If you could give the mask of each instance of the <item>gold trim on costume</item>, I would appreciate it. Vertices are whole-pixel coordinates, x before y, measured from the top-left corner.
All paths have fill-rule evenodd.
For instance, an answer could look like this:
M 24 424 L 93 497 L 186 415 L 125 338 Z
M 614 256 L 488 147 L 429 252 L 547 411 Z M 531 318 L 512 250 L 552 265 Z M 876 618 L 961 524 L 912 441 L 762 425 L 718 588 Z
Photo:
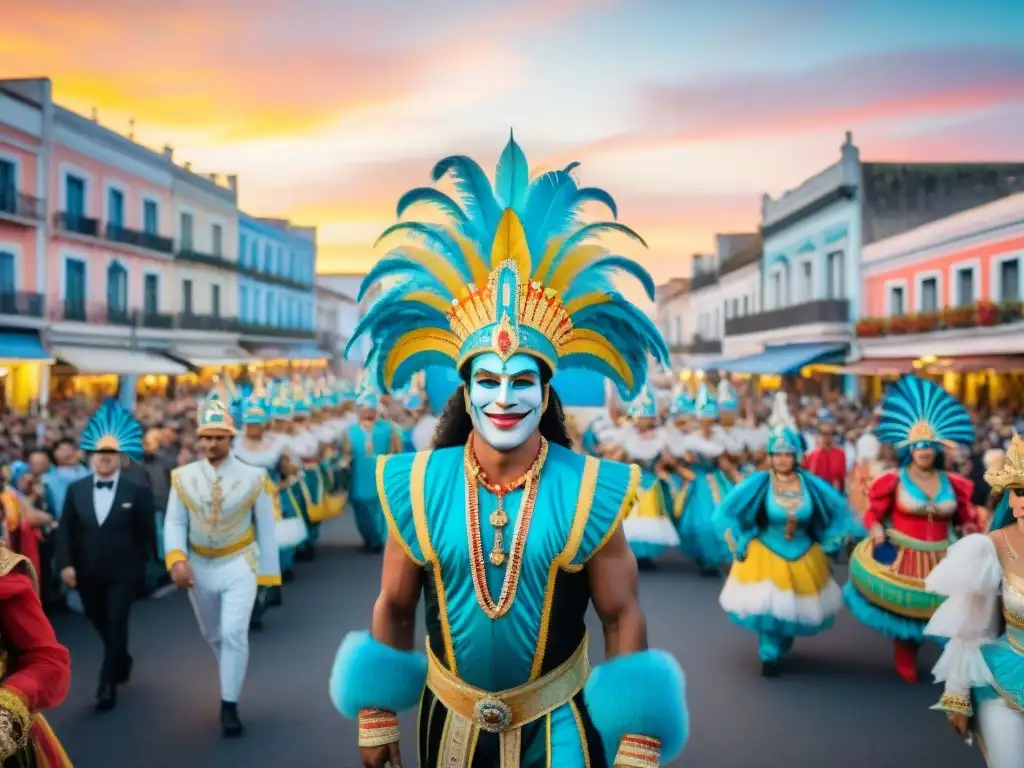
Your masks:
M 520 728 L 542 717 L 573 698 L 583 687 L 590 670 L 587 652 L 588 640 L 586 635 L 577 650 L 557 668 L 540 678 L 517 687 L 497 692 L 488 692 L 470 685 L 451 673 L 438 660 L 427 643 L 428 668 L 426 684 L 449 711 L 489 732 L 501 733 Z
M 554 595 L 554 586 L 559 570 L 567 570 L 566 566 L 570 566 L 580 547 L 592 507 L 601 460 L 589 456 L 585 461 L 572 523 L 564 548 L 552 562 L 548 575 L 534 656 L 531 668 L 530 681 L 540 676 L 545 653 Z
M 641 468 L 636 464 L 630 466 L 630 478 L 625 495 L 615 519 L 597 545 L 587 556 L 587 560 L 592 558 L 605 547 L 620 526 L 624 517 L 628 514 L 636 502 L 637 490 L 641 481 Z
M 418 565 L 422 566 L 426 563 L 414 555 L 409 545 L 398 526 L 390 506 L 385 488 L 384 479 L 385 467 L 391 455 L 381 455 L 376 458 L 376 465 L 375 469 L 376 485 L 382 510 L 391 538 L 397 542 L 410 560 Z
M 431 563 L 434 584 L 438 602 L 439 614 L 448 665 L 453 674 L 457 674 L 457 666 L 445 595 L 443 577 L 440 564 L 431 542 L 426 512 L 425 489 L 426 469 L 432 451 L 423 451 L 414 457 L 409 480 L 411 509 L 417 538 L 426 563 Z
M 32 723 L 32 717 L 19 692 L 9 686 L 0 686 L 0 752 L 5 758 L 13 755 L 26 747 L 29 742 Z
M 582 716 L 574 700 L 570 699 L 568 703 L 576 725 L 580 739 L 584 762 L 584 768 L 591 768 L 591 763 L 587 738 Z
M 250 526 L 238 541 L 226 546 L 214 548 L 203 547 L 190 543 L 191 550 L 202 557 L 211 558 L 218 558 L 228 556 L 241 551 L 255 542 L 255 532 L 254 528 Z

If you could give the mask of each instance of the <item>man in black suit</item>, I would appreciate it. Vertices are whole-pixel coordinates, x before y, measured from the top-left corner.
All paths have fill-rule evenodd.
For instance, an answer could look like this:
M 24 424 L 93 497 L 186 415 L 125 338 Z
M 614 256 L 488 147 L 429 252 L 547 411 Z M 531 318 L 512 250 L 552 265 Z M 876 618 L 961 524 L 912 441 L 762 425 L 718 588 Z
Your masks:
M 90 460 L 93 474 L 71 484 L 66 496 L 58 530 L 57 564 L 64 584 L 79 592 L 86 615 L 100 635 L 104 648 L 97 700 L 97 709 L 110 710 L 116 706 L 116 686 L 127 683 L 131 675 L 132 659 L 128 652 L 129 612 L 144 575 L 145 562 L 155 551 L 155 525 L 152 493 L 148 488 L 130 479 L 122 470 L 127 458 L 115 449 L 100 446 L 92 452 Z

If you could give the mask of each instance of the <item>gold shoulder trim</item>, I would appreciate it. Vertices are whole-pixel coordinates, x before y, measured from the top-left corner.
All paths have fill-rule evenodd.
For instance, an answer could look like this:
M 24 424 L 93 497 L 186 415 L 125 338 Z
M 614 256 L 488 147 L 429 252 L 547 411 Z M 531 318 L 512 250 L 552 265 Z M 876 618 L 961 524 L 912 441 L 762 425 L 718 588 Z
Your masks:
M 5 576 L 20 568 L 30 579 L 36 592 L 38 592 L 38 578 L 33 565 L 29 559 L 22 555 L 16 553 L 4 546 L 0 544 L 0 577 Z

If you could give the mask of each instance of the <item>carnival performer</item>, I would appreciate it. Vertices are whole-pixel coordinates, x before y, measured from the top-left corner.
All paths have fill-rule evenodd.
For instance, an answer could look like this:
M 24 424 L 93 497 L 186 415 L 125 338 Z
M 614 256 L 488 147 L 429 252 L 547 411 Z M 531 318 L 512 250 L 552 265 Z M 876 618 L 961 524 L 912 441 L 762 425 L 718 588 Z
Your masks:
M 632 424 L 621 432 L 621 449 L 617 459 L 641 467 L 641 478 L 636 501 L 623 522 L 624 534 L 641 568 L 649 569 L 664 551 L 679 546 L 679 538 L 669 514 L 671 498 L 666 469 L 659 465 L 667 444 L 664 430 L 658 425 L 656 397 L 648 384 L 631 405 L 629 411 Z
M 261 380 L 258 378 L 251 394 L 246 398 L 242 410 L 243 432 L 235 438 L 233 447 L 234 455 L 248 465 L 264 469 L 267 473 L 267 492 L 274 505 L 275 519 L 275 538 L 282 570 L 288 553 L 305 540 L 305 525 L 297 527 L 295 523 L 285 523 L 279 496 L 282 479 L 279 471 L 282 457 L 285 452 L 285 444 L 266 430 L 271 417 L 271 406 Z M 266 608 L 280 605 L 282 601 L 280 586 L 259 587 L 251 621 L 251 628 L 260 629 Z
M 839 552 L 858 527 L 845 500 L 836 490 L 800 466 L 803 451 L 802 440 L 792 419 L 785 412 L 785 393 L 778 394 L 783 406 L 777 410 L 767 449 L 772 467 L 746 478 L 727 495 L 714 514 L 716 523 L 733 554 L 734 562 L 718 602 L 732 621 L 758 635 L 758 650 L 764 676 L 777 676 L 781 661 L 797 637 L 813 636 L 831 627 L 843 603 L 842 592 L 832 577 L 827 555 Z
M 596 416 L 587 426 L 583 433 L 581 441 L 584 453 L 604 459 L 612 451 L 621 446 L 620 432 L 626 427 L 627 416 L 622 404 L 614 389 L 609 387 L 606 392 L 607 412 Z
M 662 428 L 665 440 L 665 445 L 659 463 L 668 485 L 669 495 L 669 511 L 674 510 L 676 500 L 684 491 L 689 481 L 693 479 L 694 474 L 686 465 L 686 458 L 689 451 L 689 438 L 695 422 L 696 406 L 694 399 L 686 387 L 678 386 L 673 392 L 669 410 L 669 420 Z
M 320 523 L 325 517 L 325 486 L 321 463 L 322 456 L 319 438 L 311 430 L 312 393 L 300 380 L 294 380 L 291 386 L 292 419 L 290 423 L 290 449 L 294 457 L 301 465 L 303 482 L 309 496 L 304 511 L 307 530 L 307 540 L 296 550 L 296 558 L 300 560 L 312 560 L 315 556 L 315 543 L 319 539 Z
M 739 464 L 745 450 L 746 438 L 746 428 L 739 423 L 740 405 L 738 394 L 728 379 L 722 378 L 716 387 L 715 398 L 718 409 L 718 422 L 714 427 L 715 437 L 725 448 L 731 462 L 735 465 Z
M 451 226 L 402 221 L 386 232 L 432 233 L 428 248 L 397 249 L 380 261 L 363 282 L 362 295 L 388 275 L 403 278 L 368 311 L 353 337 L 368 333 L 374 342 L 369 364 L 382 391 L 399 388 L 414 371 L 443 363 L 457 370 L 463 382 L 444 410 L 434 451 L 381 458 L 376 476 L 389 527 L 381 594 L 374 609 L 372 633 L 353 633 L 342 642 L 331 678 L 331 697 L 342 714 L 359 720 L 362 765 L 401 764 L 397 716 L 420 701 L 418 765 L 452 768 L 575 766 L 656 766 L 673 761 L 687 738 L 687 716 L 682 672 L 670 654 L 647 649 L 635 562 L 618 522 L 634 501 L 640 470 L 571 451 L 560 402 L 550 383 L 558 365 L 590 369 L 612 378 L 630 401 L 644 389 L 647 358 L 667 359 L 667 348 L 654 324 L 615 289 L 610 272 L 619 268 L 639 277 L 651 296 L 654 282 L 639 265 L 582 241 L 610 229 L 632 235 L 622 224 L 581 224 L 576 216 L 583 199 L 613 203 L 604 190 L 577 187 L 569 167 L 529 181 L 527 159 L 511 138 L 499 162 L 494 192 L 480 167 L 467 157 L 450 157 L 435 166 L 434 179 L 452 172 L 464 197 L 461 205 L 433 188 L 404 195 L 398 213 L 415 202 L 435 202 L 452 216 Z M 605 630 L 606 662 L 590 670 L 584 616 L 592 600 Z M 413 651 L 416 607 L 426 588 L 427 655 Z
M 310 430 L 317 440 L 319 449 L 319 471 L 322 482 L 322 501 L 318 523 L 339 516 L 348 500 L 344 487 L 344 473 L 349 465 L 347 440 L 336 424 L 332 423 L 336 401 L 333 390 L 323 378 L 313 388 Z
M 940 469 L 944 450 L 972 444 L 975 430 L 964 407 L 936 384 L 916 377 L 905 376 L 887 392 L 876 434 L 879 440 L 896 446 L 902 469 L 879 476 L 869 488 L 869 507 L 862 520 L 870 536 L 855 547 L 850 564 L 850 579 L 843 591 L 848 607 L 858 620 L 894 641 L 895 668 L 904 681 L 917 682 L 917 654 L 927 622 L 942 599 L 925 590 L 925 579 L 944 556 L 956 528 L 963 533 L 973 532 L 977 523 L 971 502 L 973 482 Z
M 434 435 L 439 421 L 438 417 L 431 412 L 430 405 L 425 388 L 425 374 L 421 371 L 414 379 L 409 391 L 407 406 L 410 410 L 414 423 L 410 431 L 408 450 L 415 451 L 427 450 L 432 447 Z
M 685 466 L 693 475 L 675 497 L 673 511 L 683 554 L 695 561 L 704 576 L 719 576 L 719 566 L 732 560 L 729 550 L 714 525 L 713 514 L 716 507 L 725 497 L 738 479 L 738 473 L 726 456 L 726 449 L 721 440 L 721 432 L 716 440 L 715 423 L 719 415 L 717 404 L 704 383 L 699 388 L 695 408 L 699 426 L 698 431 L 688 436 L 686 452 L 684 456 Z
M 401 439 L 397 428 L 390 422 L 379 416 L 379 400 L 368 379 L 362 386 L 357 401 L 359 421 L 349 427 L 348 440 L 352 450 L 352 485 L 350 497 L 358 531 L 364 543 L 364 551 L 371 554 L 378 554 L 383 551 L 388 530 L 377 487 L 377 457 L 402 452 Z
M 202 633 L 211 646 L 219 664 L 222 736 L 230 738 L 241 736 L 244 730 L 237 709 L 247 669 L 249 624 L 259 586 L 270 587 L 280 585 L 280 568 L 273 505 L 267 490 L 268 478 L 265 469 L 248 465 L 235 457 L 230 449 L 238 431 L 231 416 L 220 400 L 213 400 L 200 412 L 198 432 L 205 458 L 175 469 L 165 522 L 166 565 L 176 586 L 187 590 Z
M 71 675 L 70 654 L 59 642 L 40 602 L 37 576 L 31 562 L 0 544 L 0 649 L 4 662 L 0 671 L 0 764 L 6 768 L 71 768 L 72 763 L 41 712 L 61 705 L 69 690 Z
M 818 425 L 815 447 L 808 452 L 804 461 L 804 467 L 811 473 L 841 493 L 845 493 L 846 474 L 846 452 L 835 444 L 836 430 L 836 421 L 831 412 L 824 408 L 819 410 L 817 418 Z
M 1000 500 L 992 520 L 991 534 L 971 534 L 954 543 L 926 580 L 926 589 L 945 598 L 924 630 L 928 636 L 949 639 L 933 672 L 937 681 L 945 684 L 944 694 L 933 708 L 944 712 L 952 728 L 969 743 L 976 736 L 989 768 L 1018 768 L 1024 764 L 1024 440 L 1018 434 L 1013 438 L 1003 466 L 984 475 L 986 480 Z

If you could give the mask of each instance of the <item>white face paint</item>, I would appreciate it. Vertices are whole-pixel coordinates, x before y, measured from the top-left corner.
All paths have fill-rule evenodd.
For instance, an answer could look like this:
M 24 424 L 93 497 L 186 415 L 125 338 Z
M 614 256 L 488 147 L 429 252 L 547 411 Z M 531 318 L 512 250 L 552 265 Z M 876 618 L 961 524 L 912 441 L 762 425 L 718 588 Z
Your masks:
M 472 361 L 469 387 L 470 413 L 474 427 L 489 445 L 500 451 L 511 451 L 524 443 L 538 427 L 542 414 L 544 392 L 538 364 L 534 358 L 524 354 L 513 355 L 507 362 L 494 353 L 487 353 L 477 357 Z

